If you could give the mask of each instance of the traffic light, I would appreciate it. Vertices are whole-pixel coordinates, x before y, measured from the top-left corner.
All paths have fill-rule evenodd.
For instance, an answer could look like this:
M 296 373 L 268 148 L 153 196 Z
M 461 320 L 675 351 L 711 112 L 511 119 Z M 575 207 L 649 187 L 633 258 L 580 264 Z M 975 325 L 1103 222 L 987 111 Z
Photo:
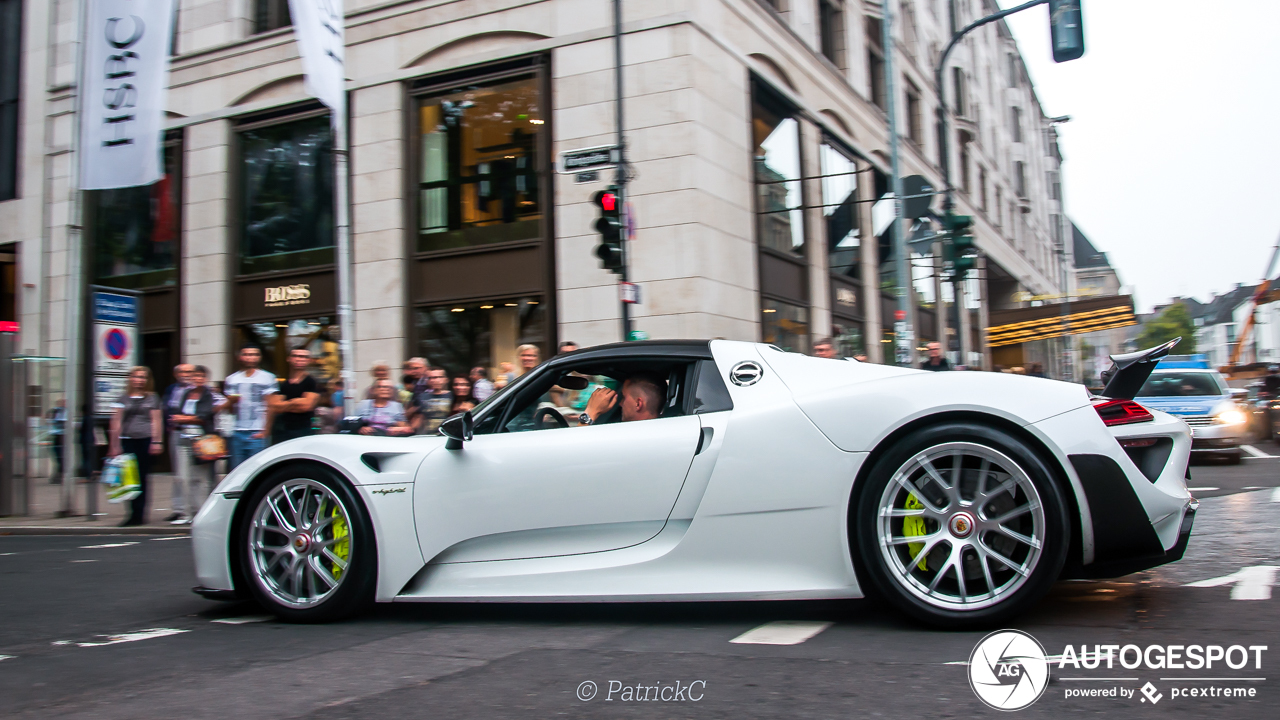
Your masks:
M 1081 0 L 1049 0 L 1049 9 L 1052 51 L 1054 61 L 1059 63 L 1081 58 L 1085 50 L 1082 19 Z
M 601 244 L 596 247 L 595 254 L 601 261 L 602 267 L 620 275 L 623 265 L 621 207 L 620 197 L 616 186 L 612 186 L 593 194 L 592 202 L 599 210 L 599 217 L 595 223 L 595 229 L 601 234 Z
M 971 231 L 973 220 L 971 216 L 948 214 L 942 218 L 947 234 L 947 242 L 953 263 L 953 280 L 963 280 L 967 272 L 975 268 L 978 252 Z

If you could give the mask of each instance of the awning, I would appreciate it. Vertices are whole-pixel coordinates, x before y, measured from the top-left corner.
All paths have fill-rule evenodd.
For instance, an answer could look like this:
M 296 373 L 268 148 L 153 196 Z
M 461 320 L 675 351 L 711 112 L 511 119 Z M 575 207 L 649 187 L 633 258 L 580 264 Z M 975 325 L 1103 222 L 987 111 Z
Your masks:
M 1127 295 L 1091 298 L 1035 307 L 989 312 L 988 347 L 996 347 L 1128 326 L 1137 324 L 1132 297 Z

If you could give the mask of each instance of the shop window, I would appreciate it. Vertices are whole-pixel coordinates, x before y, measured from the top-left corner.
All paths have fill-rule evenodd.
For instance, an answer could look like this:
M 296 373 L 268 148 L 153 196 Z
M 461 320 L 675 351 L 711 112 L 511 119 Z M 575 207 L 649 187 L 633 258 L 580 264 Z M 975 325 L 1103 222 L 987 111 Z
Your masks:
M 767 298 L 762 298 L 762 342 L 774 345 L 785 351 L 805 353 L 809 352 L 809 330 L 808 309 L 803 307 Z
M 419 144 L 419 231 L 418 250 L 424 252 L 540 238 L 542 234 L 542 207 L 539 194 L 541 155 L 539 148 L 545 120 L 537 75 L 529 75 L 426 97 L 418 100 Z
M 856 164 L 841 150 L 830 144 L 825 143 L 821 146 L 820 155 L 822 179 L 823 211 L 826 221 L 828 262 L 830 273 L 857 280 L 860 249 L 860 237 L 858 223 L 857 186 Z
M 17 198 L 17 174 L 19 150 L 19 109 L 21 52 L 22 8 L 21 0 L 0 0 L 0 201 Z
M 756 188 L 757 238 L 761 247 L 803 257 L 804 253 L 803 200 L 802 202 L 799 125 L 789 111 L 757 88 L 754 94 L 753 109 L 754 159 Z
M 254 33 L 262 33 L 292 25 L 289 7 L 289 0 L 254 0 Z
M 414 317 L 417 349 L 415 354 L 426 358 L 433 366 L 444 367 L 451 376 L 467 375 L 473 367 L 485 367 L 489 372 L 489 379 L 494 380 L 501 372 L 520 372 L 516 349 L 523 344 L 537 345 L 546 360 L 549 346 L 546 330 L 546 308 L 540 297 L 521 298 L 450 304 L 416 309 Z
M 835 321 L 832 327 L 833 334 L 832 338 L 839 357 L 853 357 L 866 354 L 865 340 L 862 326 L 858 324 Z
M 336 317 L 323 316 L 317 317 L 243 324 L 236 328 L 235 348 L 248 344 L 258 345 L 262 351 L 261 367 L 280 377 L 287 377 L 289 371 L 287 360 L 289 352 L 296 348 L 305 348 L 311 352 L 312 364 L 308 371 L 317 381 L 327 384 L 339 379 L 341 375 L 341 358 L 338 340 L 340 335 Z
M 140 289 L 176 284 L 178 277 L 181 195 L 181 140 L 171 138 L 164 146 L 164 176 L 152 185 L 86 192 L 86 224 L 93 247 L 93 275 L 96 283 L 114 287 Z
M 241 199 L 239 273 L 244 274 L 326 265 L 333 262 L 334 230 L 333 208 L 334 176 L 332 135 L 328 116 L 324 115 L 286 123 L 241 130 L 239 143 Z

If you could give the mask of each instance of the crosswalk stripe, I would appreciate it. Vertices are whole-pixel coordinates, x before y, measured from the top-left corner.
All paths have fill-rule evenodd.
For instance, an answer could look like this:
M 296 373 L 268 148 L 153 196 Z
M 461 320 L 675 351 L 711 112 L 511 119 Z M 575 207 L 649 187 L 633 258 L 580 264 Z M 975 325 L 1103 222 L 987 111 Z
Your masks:
M 1273 502 L 1280 502 L 1280 487 L 1273 489 L 1270 500 Z
M 1190 487 L 1186 489 L 1191 492 L 1206 492 L 1219 490 L 1221 488 L 1209 486 L 1204 487 Z
M 756 627 L 729 641 L 738 644 L 789 645 L 800 644 L 815 636 L 831 626 L 832 622 L 798 621 L 775 621 Z
M 212 622 L 221 624 L 236 625 L 269 621 L 274 619 L 274 616 L 264 615 L 250 616 L 224 618 L 212 620 Z
M 1250 445 L 1240 445 L 1241 449 L 1253 457 L 1260 458 L 1275 458 L 1276 456 L 1265 453 Z

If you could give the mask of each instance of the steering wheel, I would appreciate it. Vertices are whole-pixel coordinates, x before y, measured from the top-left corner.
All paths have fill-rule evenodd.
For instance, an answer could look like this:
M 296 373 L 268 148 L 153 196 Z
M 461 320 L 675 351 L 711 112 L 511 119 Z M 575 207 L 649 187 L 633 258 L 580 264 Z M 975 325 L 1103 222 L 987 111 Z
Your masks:
M 559 410 L 554 407 L 549 406 L 545 406 L 538 409 L 535 414 L 533 423 L 535 427 L 540 427 L 544 419 L 549 416 L 554 420 L 558 428 L 566 428 L 570 426 L 567 420 Z

